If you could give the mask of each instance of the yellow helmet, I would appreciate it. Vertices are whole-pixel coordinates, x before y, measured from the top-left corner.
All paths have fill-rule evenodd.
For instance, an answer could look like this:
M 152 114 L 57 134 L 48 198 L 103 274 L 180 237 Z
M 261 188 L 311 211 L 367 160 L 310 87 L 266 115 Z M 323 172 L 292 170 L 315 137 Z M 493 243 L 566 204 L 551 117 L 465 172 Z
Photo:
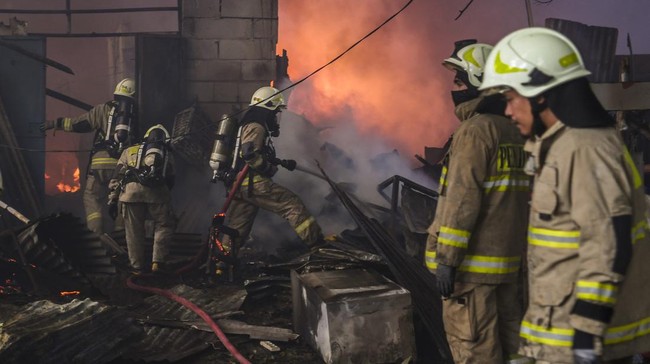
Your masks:
M 136 89 L 136 85 L 134 80 L 130 78 L 125 78 L 117 84 L 115 88 L 114 95 L 125 96 L 133 99 L 135 95 Z
M 484 72 L 485 64 L 489 54 L 493 47 L 491 45 L 480 43 L 472 43 L 468 45 L 463 45 L 470 42 L 471 40 L 457 42 L 457 46 L 460 45 L 461 49 L 455 50 L 453 55 L 442 62 L 444 66 L 452 70 L 457 70 L 464 71 L 467 75 L 469 82 L 475 87 L 480 87 L 482 78 Z
M 484 78 L 479 90 L 483 90 L 491 88 L 512 88 L 524 97 L 534 97 L 556 86 L 578 78 L 587 76 L 591 73 L 586 69 L 577 47 L 565 36 L 558 32 L 547 28 L 532 27 L 518 30 L 508 35 L 496 44 L 488 58 Z
M 265 86 L 260 88 L 253 94 L 251 99 L 250 106 L 256 106 L 264 108 L 271 110 L 276 110 L 282 107 L 286 107 L 286 104 L 283 95 L 275 88 L 269 86 Z

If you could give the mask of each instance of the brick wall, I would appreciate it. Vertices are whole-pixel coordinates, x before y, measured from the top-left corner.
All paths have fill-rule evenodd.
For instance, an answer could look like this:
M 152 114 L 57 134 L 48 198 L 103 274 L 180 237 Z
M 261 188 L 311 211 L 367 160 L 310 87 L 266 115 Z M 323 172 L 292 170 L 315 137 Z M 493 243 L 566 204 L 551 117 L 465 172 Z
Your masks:
M 187 101 L 197 100 L 211 120 L 217 120 L 225 113 L 231 113 L 248 105 L 252 93 L 258 88 L 269 84 L 275 75 L 275 49 L 277 41 L 278 17 L 278 0 L 182 0 L 182 21 L 181 30 L 186 49 L 184 62 L 185 90 Z

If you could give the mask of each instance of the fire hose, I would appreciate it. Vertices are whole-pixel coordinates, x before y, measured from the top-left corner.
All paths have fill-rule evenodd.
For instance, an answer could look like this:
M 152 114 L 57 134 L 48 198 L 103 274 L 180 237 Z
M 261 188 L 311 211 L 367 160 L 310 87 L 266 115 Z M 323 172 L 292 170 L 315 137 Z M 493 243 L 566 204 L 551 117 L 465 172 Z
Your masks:
M 203 310 L 195 304 L 185 298 L 175 294 L 168 290 L 136 284 L 133 280 L 134 276 L 128 278 L 126 283 L 129 288 L 139 291 L 148 292 L 162 296 L 179 303 L 187 308 L 191 310 L 204 320 L 219 339 L 227 350 L 242 364 L 251 364 L 232 344 L 224 333 L 212 318 Z M 247 174 L 249 166 L 245 165 L 235 181 L 221 210 L 221 214 L 225 214 L 236 193 Z M 174 275 L 179 275 L 188 271 L 196 267 L 201 258 L 207 249 L 212 249 L 209 241 L 194 258 L 191 263 L 177 270 Z

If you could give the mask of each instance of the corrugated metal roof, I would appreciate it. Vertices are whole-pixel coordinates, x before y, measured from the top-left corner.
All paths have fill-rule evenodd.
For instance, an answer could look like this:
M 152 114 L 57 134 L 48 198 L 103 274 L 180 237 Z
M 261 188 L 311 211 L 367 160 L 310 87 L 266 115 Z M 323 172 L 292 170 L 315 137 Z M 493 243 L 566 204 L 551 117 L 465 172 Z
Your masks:
M 574 42 L 581 54 L 587 68 L 593 74 L 588 78 L 592 82 L 618 82 L 617 78 L 612 81 L 610 71 L 613 66 L 619 29 L 599 26 L 590 26 L 577 22 L 562 19 L 548 18 L 545 22 L 546 27 L 556 30 L 565 35 Z
M 171 325 L 175 323 L 194 322 L 199 319 L 195 313 L 176 302 L 160 296 L 152 296 L 145 299 L 143 303 L 134 309 L 136 316 L 143 324 L 146 334 L 140 342 L 136 343 L 123 357 L 135 360 L 143 360 L 147 362 L 164 360 L 176 361 L 201 351 L 205 349 L 217 340 L 216 336 L 210 332 L 181 328 L 165 327 L 159 323 L 168 321 Z M 195 289 L 185 285 L 179 285 L 169 290 L 196 304 L 214 318 L 223 313 L 238 311 L 246 298 L 246 291 L 240 287 L 232 286 L 221 286 L 209 289 Z M 156 322 L 155 325 L 147 322 Z
M 0 326 L 0 363 L 38 363 L 42 364 L 55 363 L 106 363 L 120 357 L 134 341 L 143 335 L 143 331 L 125 311 L 86 299 L 82 300 L 74 300 L 68 303 L 59 304 L 48 301 L 37 301 L 22 307 L 20 311 Z

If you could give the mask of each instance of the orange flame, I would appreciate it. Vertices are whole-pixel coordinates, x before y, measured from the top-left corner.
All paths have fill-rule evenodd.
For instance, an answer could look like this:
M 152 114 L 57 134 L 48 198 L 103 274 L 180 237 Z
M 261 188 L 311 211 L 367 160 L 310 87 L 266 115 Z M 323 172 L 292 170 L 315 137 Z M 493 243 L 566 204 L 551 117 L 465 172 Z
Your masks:
M 59 182 L 56 186 L 57 188 L 60 192 L 73 193 L 79 190 L 80 188 L 80 170 L 77 166 L 73 174 L 73 184 L 71 185 L 66 184 L 62 181 Z
M 79 295 L 80 293 L 80 291 L 61 291 L 60 294 L 61 297 L 76 295 Z
M 432 35 L 436 33 L 430 24 L 430 11 L 416 8 L 424 5 L 414 5 L 337 61 L 291 91 L 289 109 L 299 114 L 303 114 L 312 122 L 321 126 L 335 126 L 353 122 L 358 130 L 365 135 L 377 134 L 399 149 L 402 155 L 422 154 L 425 146 L 442 146 L 458 124 L 449 95 L 453 77 L 452 73 L 444 69 L 440 64 L 453 48 L 453 41 L 437 42 Z M 368 33 L 399 8 L 396 2 L 385 1 L 377 2 L 340 0 L 330 0 L 326 2 L 306 1 L 279 1 L 279 25 L 278 54 L 286 48 L 289 59 L 289 75 L 294 82 L 331 60 Z M 349 20 L 352 14 L 355 21 Z

